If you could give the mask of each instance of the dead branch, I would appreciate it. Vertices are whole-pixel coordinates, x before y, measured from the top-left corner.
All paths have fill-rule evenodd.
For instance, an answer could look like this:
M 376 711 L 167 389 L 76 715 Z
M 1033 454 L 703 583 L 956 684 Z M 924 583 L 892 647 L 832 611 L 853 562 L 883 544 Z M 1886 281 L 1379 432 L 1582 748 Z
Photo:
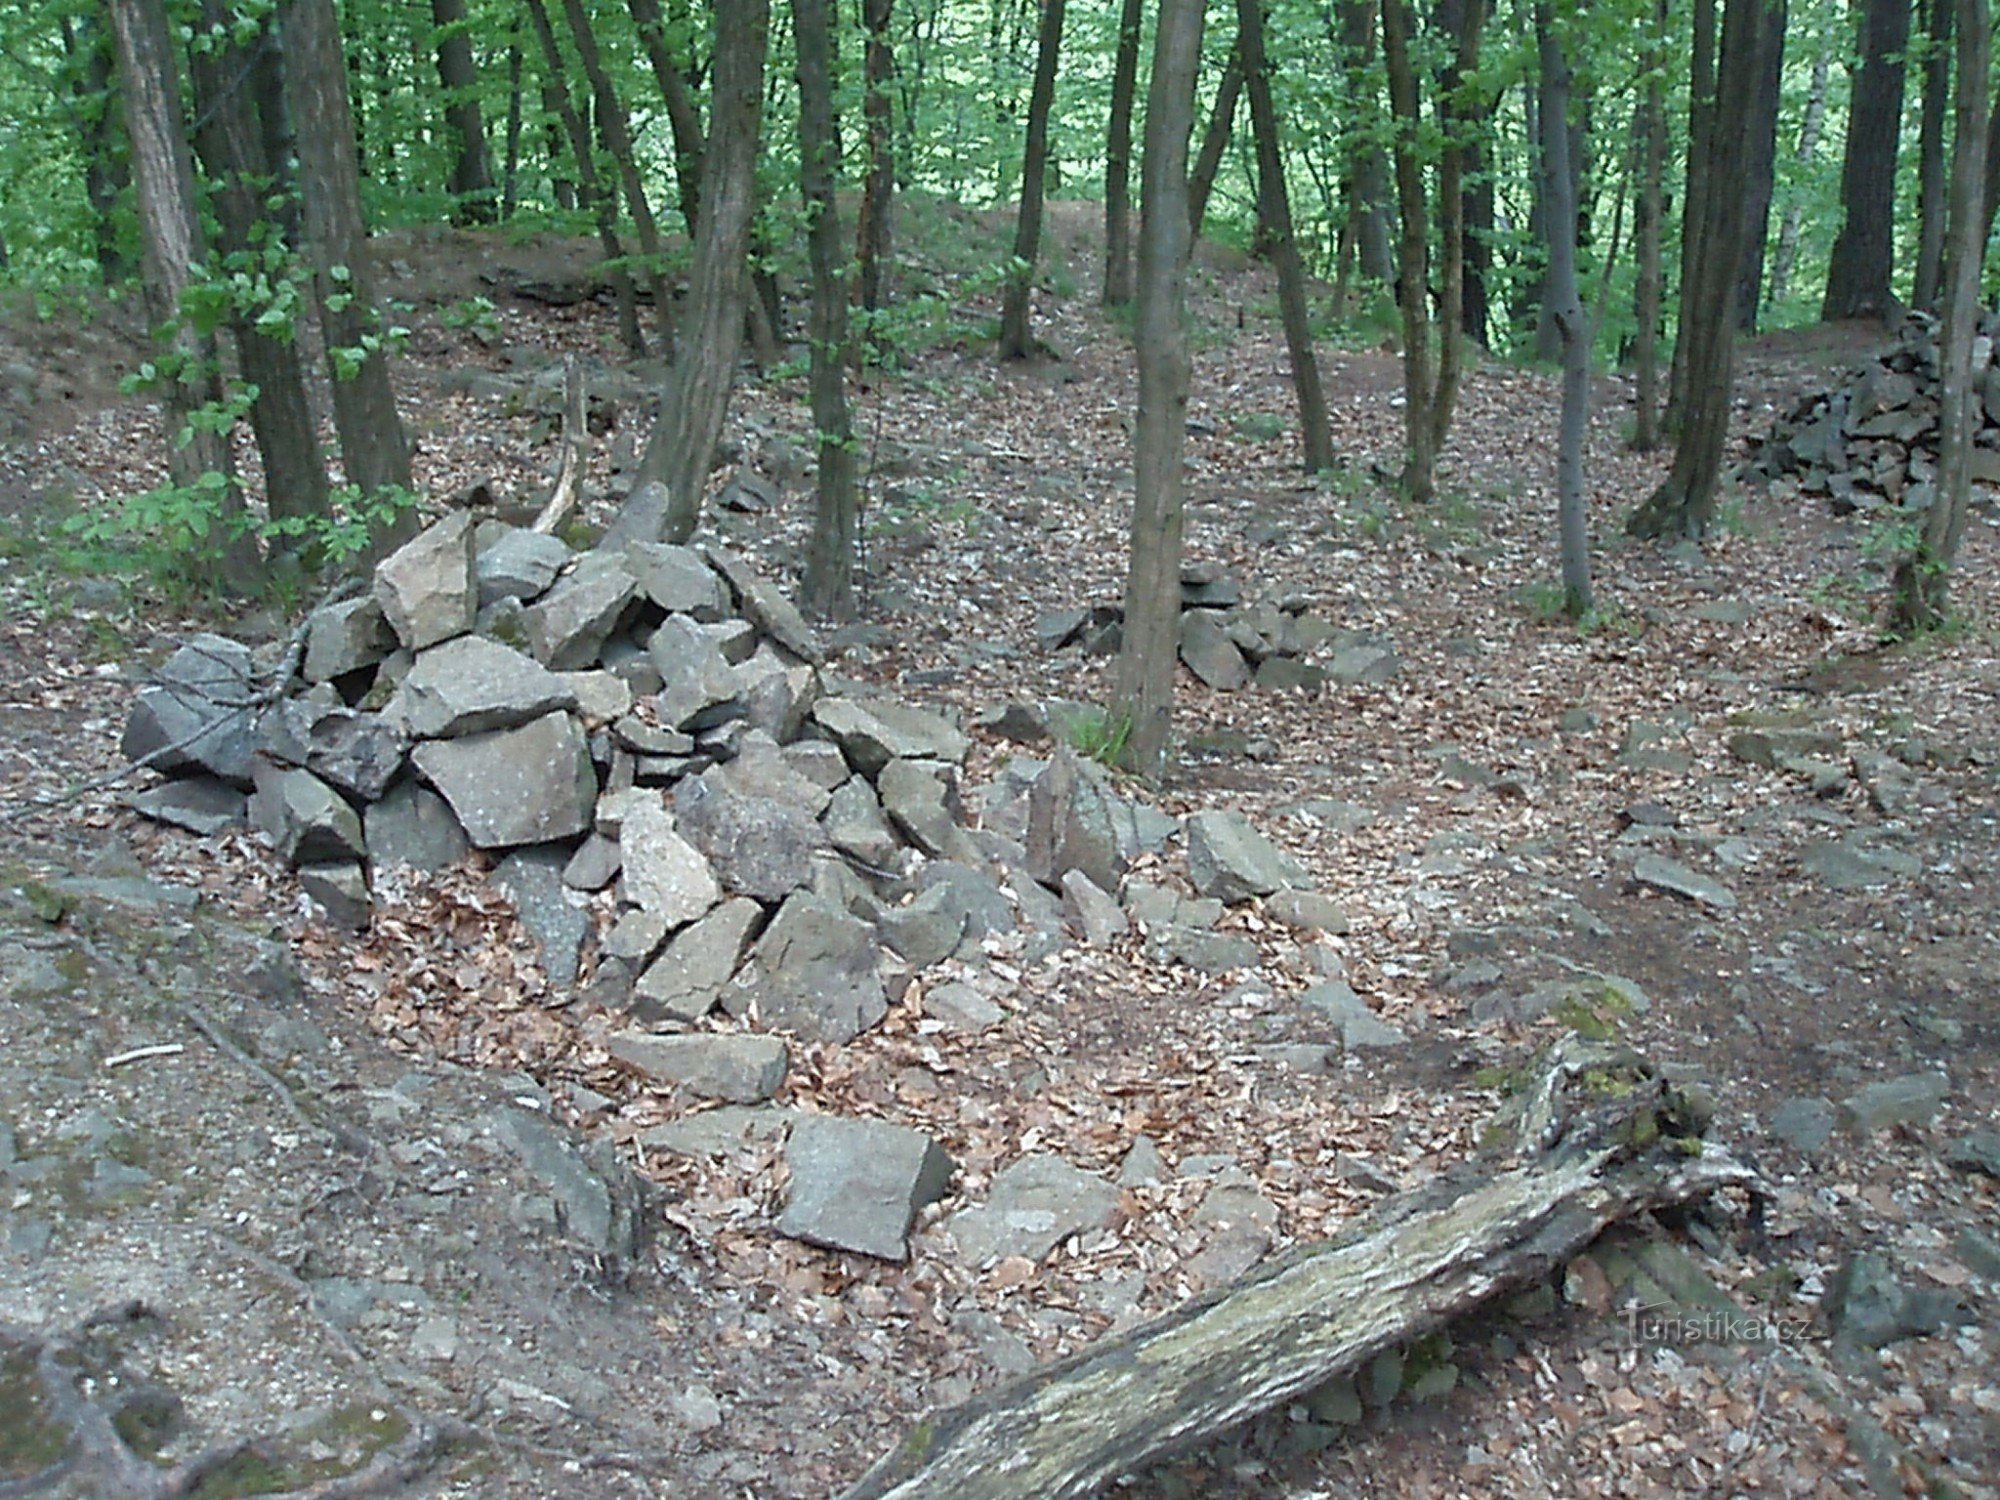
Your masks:
M 553 534 L 579 503 L 590 437 L 587 419 L 587 383 L 577 358 L 571 354 L 565 358 L 565 403 L 560 464 L 550 495 L 530 528 L 537 533 Z

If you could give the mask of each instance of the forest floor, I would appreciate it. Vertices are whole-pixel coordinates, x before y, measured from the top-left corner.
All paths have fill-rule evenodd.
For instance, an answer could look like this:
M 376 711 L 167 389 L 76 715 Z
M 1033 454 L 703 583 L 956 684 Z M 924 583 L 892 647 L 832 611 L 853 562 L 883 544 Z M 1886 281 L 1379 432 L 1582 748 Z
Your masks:
M 1259 961 L 1216 975 L 1161 960 L 1137 940 L 1009 965 L 1008 1024 L 978 1039 L 940 1031 L 910 1010 L 845 1047 L 806 1049 L 780 1101 L 919 1125 L 950 1150 L 964 1201 L 1028 1149 L 1113 1174 L 1144 1135 L 1165 1165 L 1126 1191 L 1118 1227 L 1064 1244 L 1042 1265 L 961 1266 L 927 1214 L 904 1267 L 827 1253 L 770 1234 L 776 1153 L 659 1160 L 635 1145 L 659 1109 L 603 1052 L 614 1018 L 547 992 L 507 905 L 471 870 L 388 893 L 365 941 L 328 929 L 252 837 L 199 840 L 137 820 L 106 783 L 134 685 L 190 620 L 110 578 L 62 564 L 60 514 L 159 482 L 157 413 L 116 393 L 136 353 L 125 314 L 13 316 L 0 326 L 0 796 L 0 1412 L 40 1347 L 81 1361 L 97 1409 L 121 1381 L 160 1461 L 211 1463 L 214 1493 L 631 1494 L 802 1496 L 834 1493 L 923 1414 L 1187 1296 L 1469 1156 L 1498 1095 L 1486 1082 L 1561 1029 L 1547 996 L 1580 973 L 1617 976 L 1639 1006 L 1619 1023 L 1633 1043 L 1710 1081 L 1718 1136 L 1764 1171 L 1768 1203 L 1650 1231 L 1745 1310 L 1804 1321 L 1854 1253 L 1882 1257 L 1874 1288 L 1910 1324 L 1863 1356 L 1815 1331 L 1778 1344 L 1691 1346 L 1638 1338 L 1604 1279 L 1615 1245 L 1572 1267 L 1559 1292 L 1455 1333 L 1448 1381 L 1348 1423 L 1299 1406 L 1118 1491 L 1159 1497 L 2000 1493 L 2000 1203 L 1994 1179 L 1948 1160 L 2000 1120 L 2000 518 L 1982 496 L 1953 585 L 1959 628 L 1910 648 L 1879 641 L 1884 580 L 1864 523 L 1792 495 L 1733 494 L 1703 548 L 1632 544 L 1620 525 L 1663 468 L 1627 450 L 1630 382 L 1599 377 L 1588 466 L 1599 610 L 1586 629 L 1553 614 L 1555 380 L 1489 362 L 1469 375 L 1434 506 L 1413 514 L 1378 481 L 1400 452 L 1400 361 L 1385 347 L 1321 346 L 1341 468 L 1306 481 L 1268 271 L 1205 251 L 1196 274 L 1188 555 L 1393 649 L 1393 678 L 1311 694 L 1180 687 L 1181 761 L 1161 805 L 1245 810 L 1345 905 L 1349 931 L 1315 940 L 1242 912 L 1225 920 Z M 1039 616 L 1120 597 L 1130 495 L 1130 346 L 1098 309 L 1091 210 L 1057 204 L 1038 326 L 1051 357 L 1009 368 L 982 341 L 993 289 L 944 270 L 997 226 L 947 212 L 904 247 L 912 350 L 856 397 L 867 479 L 864 625 L 841 633 L 840 670 L 968 714 L 1014 697 L 1104 701 L 1110 660 L 1038 645 Z M 476 482 L 528 504 L 546 482 L 562 354 L 602 361 L 593 495 L 608 502 L 646 421 L 601 301 L 549 304 L 586 264 L 580 247 L 425 234 L 387 244 L 387 292 L 411 304 L 402 394 L 424 490 L 443 499 Z M 732 411 L 725 467 L 761 474 L 779 501 L 711 524 L 790 581 L 812 507 L 802 378 L 749 377 Z M 517 1121 L 517 1101 L 612 1148 L 667 1191 L 654 1247 L 624 1281 L 566 1248 L 560 1211 L 619 1174 Z M 1770 336 L 1742 351 L 1738 418 L 1749 433 L 1873 342 L 1846 328 Z M 1296 996 L 1340 976 L 1410 1043 L 1295 1067 L 1327 1027 Z M 87 1421 L 57 1404 L 0 1418 L 0 1494 Z M 1943 1101 L 1874 1131 L 1835 1118 L 1864 1085 L 1938 1072 Z M 1218 1237 L 1197 1213 L 1219 1157 L 1275 1209 L 1256 1236 Z M 1734 905 L 1701 905 L 1636 880 L 1640 855 L 1663 854 L 1724 885 Z M 1796 731 L 1812 755 L 1773 767 L 1731 753 L 1741 730 Z M 998 775 L 1015 746 L 981 738 L 969 779 Z M 274 613 L 226 627 L 275 634 Z

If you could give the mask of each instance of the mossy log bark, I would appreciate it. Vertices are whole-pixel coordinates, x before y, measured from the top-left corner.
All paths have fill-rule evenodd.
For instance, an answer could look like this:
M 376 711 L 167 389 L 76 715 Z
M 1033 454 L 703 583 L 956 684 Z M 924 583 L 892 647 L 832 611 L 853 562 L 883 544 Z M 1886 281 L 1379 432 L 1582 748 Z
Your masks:
M 1548 1272 L 1620 1219 L 1756 1180 L 1750 1170 L 1699 1137 L 1697 1111 L 1632 1053 L 1572 1039 L 1549 1052 L 1524 1082 L 1504 1134 L 1512 1159 L 1483 1157 L 1447 1179 L 1391 1201 L 1331 1242 L 1306 1246 L 1137 1329 L 1011 1382 L 964 1406 L 929 1418 L 847 1492 L 847 1499 L 1057 1500 L 1090 1495 L 1123 1473 L 1204 1442 Z

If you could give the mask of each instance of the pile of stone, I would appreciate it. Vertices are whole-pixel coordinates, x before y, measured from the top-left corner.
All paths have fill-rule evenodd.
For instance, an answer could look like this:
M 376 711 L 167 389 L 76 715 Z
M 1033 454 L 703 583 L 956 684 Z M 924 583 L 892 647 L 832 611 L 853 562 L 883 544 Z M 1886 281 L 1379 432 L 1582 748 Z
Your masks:
M 1038 957 L 1070 939 L 1115 944 L 1137 926 L 1161 957 L 1216 972 L 1261 961 L 1247 937 L 1214 931 L 1227 903 L 1266 898 L 1268 912 L 1299 926 L 1333 927 L 1345 919 L 1241 814 L 1211 810 L 1181 821 L 1119 797 L 1098 768 L 1061 749 L 1043 763 L 1020 758 L 969 798 L 961 784 L 969 737 L 950 719 L 837 677 L 793 604 L 724 548 L 637 544 L 576 554 L 560 540 L 455 511 L 377 566 L 366 593 L 322 606 L 294 642 L 257 650 L 213 634 L 189 639 L 139 695 L 125 729 L 124 753 L 170 778 L 130 799 L 140 813 L 205 834 L 252 821 L 333 920 L 364 930 L 389 867 L 444 868 L 482 850 L 535 940 L 554 986 L 579 983 L 633 1022 L 609 1041 L 616 1060 L 689 1098 L 759 1106 L 783 1086 L 793 1038 L 840 1044 L 877 1024 L 920 972 L 951 959 L 960 967 L 925 993 L 926 1012 L 966 1032 L 1000 1022 L 1005 986 L 984 962 L 993 950 Z M 873 1254 L 894 1253 L 917 1206 L 950 1176 L 935 1145 L 876 1121 L 796 1137 L 808 1160 L 783 1226 L 791 1234 Z M 1137 856 L 1184 836 L 1195 897 L 1126 875 Z M 867 1203 L 891 1205 L 868 1219 L 865 1231 L 840 1227 Z
M 1311 612 L 1311 601 L 1290 596 L 1271 603 L 1246 603 L 1242 585 L 1213 564 L 1192 561 L 1181 570 L 1180 660 L 1203 684 L 1220 691 L 1236 691 L 1252 685 L 1269 690 L 1317 690 L 1329 682 L 1378 684 L 1393 676 L 1399 663 L 1389 644 L 1370 634 L 1341 630 Z M 1038 645 L 1047 652 L 1074 646 L 1092 654 L 1114 654 L 1123 643 L 1123 608 L 1117 603 L 1045 614 L 1034 626 Z
M 1809 395 L 1776 421 L 1768 434 L 1754 441 L 1741 475 L 1752 482 L 1792 481 L 1804 493 L 1826 496 L 1835 515 L 1897 507 L 1910 511 L 1923 511 L 1934 497 L 1938 434 L 1938 374 L 1936 329 L 1928 318 L 1911 317 L 1888 349 L 1851 372 L 1834 388 Z M 1981 333 L 1974 351 L 1980 427 L 1971 456 L 1972 478 L 1978 484 L 2000 487 L 2000 367 L 1993 363 L 1992 329 Z

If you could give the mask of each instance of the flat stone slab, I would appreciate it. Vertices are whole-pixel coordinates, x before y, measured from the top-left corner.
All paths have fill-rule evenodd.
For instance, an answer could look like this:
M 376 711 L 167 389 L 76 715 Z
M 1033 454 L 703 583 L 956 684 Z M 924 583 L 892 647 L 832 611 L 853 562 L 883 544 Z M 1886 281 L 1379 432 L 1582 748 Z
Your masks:
M 642 1132 L 637 1138 L 641 1148 L 694 1157 L 721 1157 L 782 1137 L 801 1116 L 795 1111 L 771 1105 L 727 1105 L 701 1111 Z
M 414 652 L 472 630 L 476 616 L 477 598 L 473 523 L 469 512 L 456 511 L 437 522 L 376 566 L 372 592 L 398 641 Z
M 581 906 L 570 901 L 563 874 L 571 853 L 565 846 L 517 850 L 501 861 L 494 873 L 495 883 L 513 902 L 523 924 L 540 949 L 543 971 L 551 984 L 563 989 L 573 985 L 578 976 L 583 945 L 593 926 L 589 913 Z
M 553 670 L 575 670 L 592 666 L 634 595 L 637 585 L 618 554 L 590 554 L 572 574 L 523 614 L 529 642 L 535 657 Z
M 412 751 L 411 760 L 446 800 L 473 844 L 483 849 L 556 841 L 577 835 L 590 828 L 597 789 L 596 775 L 581 727 L 569 713 L 557 711 L 519 727 L 421 744 Z
M 1633 865 L 1633 876 L 1640 884 L 1669 893 L 1715 910 L 1734 910 L 1738 902 L 1734 893 L 1717 880 L 1699 873 L 1680 863 L 1656 854 L 1644 854 Z
M 1827 889 L 1838 891 L 1854 891 L 1878 889 L 1919 874 L 1922 868 L 1921 861 L 1899 850 L 1855 843 L 1826 841 L 1807 845 L 1800 857 L 1801 868 L 1808 877 Z
M 283 768 L 260 762 L 255 773 L 256 791 L 249 807 L 257 823 L 271 838 L 281 859 L 291 865 L 360 859 L 365 844 L 360 816 L 333 788 L 308 771 Z
M 781 1038 L 757 1034 L 727 1035 L 712 1034 L 660 1035 L 630 1031 L 613 1034 L 606 1044 L 612 1056 L 647 1076 L 680 1086 L 696 1096 L 736 1104 L 754 1104 L 769 1100 L 783 1083 L 789 1065 L 789 1050 Z
M 935 1141 L 915 1130 L 878 1121 L 803 1115 L 794 1123 L 785 1153 L 791 1181 L 788 1202 L 776 1225 L 779 1233 L 815 1244 L 901 1262 L 908 1257 L 907 1235 L 919 1209 L 943 1196 L 956 1167 Z
M 672 927 L 700 919 L 722 899 L 722 890 L 708 861 L 678 830 L 675 818 L 656 794 L 635 799 L 626 809 L 619 836 L 625 892 L 630 902 L 664 917 Z
M 475 564 L 478 604 L 483 607 L 503 598 L 531 600 L 549 589 L 572 553 L 560 538 L 526 528 L 510 527 L 477 548 Z
M 1052 1153 L 1032 1153 L 1011 1164 L 994 1178 L 986 1202 L 960 1211 L 947 1222 L 966 1265 L 978 1266 L 1011 1256 L 1039 1261 L 1068 1236 L 1108 1224 L 1116 1207 L 1119 1189 L 1111 1182 L 1080 1169 Z
M 1932 1071 L 1883 1080 L 1865 1086 L 1840 1104 L 1840 1121 L 1851 1131 L 1864 1134 L 1902 1124 L 1923 1125 L 1933 1121 L 1950 1095 L 1950 1079 L 1944 1072 Z
M 724 1008 L 740 1016 L 754 1009 L 766 1027 L 790 1030 L 809 1040 L 843 1043 L 878 1023 L 887 1014 L 887 996 L 878 969 L 882 951 L 874 928 L 826 898 L 806 891 L 789 897 L 752 949 L 751 959 L 722 994 Z
M 763 920 L 763 909 L 753 900 L 740 897 L 727 900 L 677 934 L 657 959 L 647 967 L 634 988 L 633 1013 L 645 1021 L 693 1021 L 711 1010 L 740 962 L 751 937 Z
M 705 857 L 716 878 L 731 891 L 774 904 L 810 882 L 813 856 L 828 848 L 828 835 L 810 811 L 794 803 L 736 791 L 727 775 L 712 771 L 682 780 L 674 791 L 675 822 L 683 835 Z
M 247 798 L 241 790 L 220 779 L 204 775 L 175 780 L 126 797 L 126 805 L 143 816 L 203 836 L 214 835 L 244 822 Z
M 562 679 L 525 654 L 481 636 L 461 636 L 420 652 L 392 699 L 387 714 L 401 720 L 418 739 L 446 738 L 518 726 L 556 710 L 575 709 L 577 694 Z
M 1347 1050 L 1398 1047 L 1406 1044 L 1408 1038 L 1400 1029 L 1381 1020 L 1350 986 L 1341 981 L 1329 981 L 1309 988 L 1300 998 L 1300 1003 L 1329 1017 L 1339 1029 L 1342 1047 Z
M 301 674 L 308 683 L 319 683 L 378 664 L 395 645 L 395 638 L 384 616 L 379 602 L 370 594 L 325 605 L 309 616 Z
M 381 800 L 364 811 L 364 831 L 367 856 L 374 865 L 404 865 L 423 871 L 437 871 L 459 863 L 470 850 L 470 842 L 447 803 L 435 792 L 411 779 L 392 785 Z
M 173 653 L 157 671 L 153 682 L 138 693 L 121 737 L 121 755 L 168 775 L 186 771 L 204 771 L 240 787 L 251 786 L 258 731 L 253 663 L 247 646 L 214 634 L 198 634 Z
M 887 700 L 867 700 L 835 697 L 821 699 L 813 706 L 813 719 L 842 750 L 852 766 L 873 777 L 892 759 L 924 759 L 954 763 L 963 762 L 970 745 L 965 735 L 941 715 Z
M 1284 888 L 1310 889 L 1313 883 L 1301 865 L 1260 833 L 1242 813 L 1212 809 L 1191 813 L 1187 819 L 1188 861 L 1190 876 L 1198 893 L 1230 902 L 1270 895 Z

